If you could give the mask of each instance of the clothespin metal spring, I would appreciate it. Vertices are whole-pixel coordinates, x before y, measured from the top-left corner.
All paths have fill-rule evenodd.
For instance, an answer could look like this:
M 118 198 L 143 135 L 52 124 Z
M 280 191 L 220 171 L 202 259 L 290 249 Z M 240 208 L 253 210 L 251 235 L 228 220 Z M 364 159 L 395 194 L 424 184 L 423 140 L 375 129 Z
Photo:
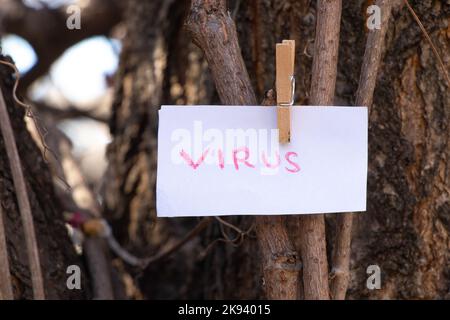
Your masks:
M 289 102 L 284 102 L 278 103 L 278 106 L 281 107 L 288 107 L 293 106 L 294 103 L 296 83 L 294 75 L 292 75 L 290 76 L 291 86 L 291 98 Z

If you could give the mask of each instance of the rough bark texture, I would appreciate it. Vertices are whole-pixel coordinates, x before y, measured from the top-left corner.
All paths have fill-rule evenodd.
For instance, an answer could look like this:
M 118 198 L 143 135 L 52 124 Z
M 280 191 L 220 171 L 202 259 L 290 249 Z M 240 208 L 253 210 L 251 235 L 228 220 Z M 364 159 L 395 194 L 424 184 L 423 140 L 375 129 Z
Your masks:
M 121 62 L 116 78 L 115 97 L 112 108 L 112 117 L 110 121 L 111 134 L 115 138 L 108 148 L 109 167 L 107 172 L 108 180 L 105 186 L 105 193 L 106 214 L 117 226 L 116 230 L 118 239 L 134 243 L 142 246 L 150 233 L 149 224 L 139 222 L 155 218 L 154 200 L 156 165 L 156 132 L 157 114 L 161 101 L 163 82 L 161 73 L 165 66 L 166 41 L 162 34 L 167 28 L 165 20 L 170 6 L 166 2 L 156 1 L 128 1 L 126 14 L 127 26 L 121 57 Z
M 388 30 L 392 7 L 396 1 L 388 0 L 379 0 L 374 3 L 381 9 L 381 29 L 370 30 L 367 38 L 359 83 L 355 103 L 356 106 L 366 106 L 370 109 L 373 99 L 373 95 L 376 84 L 377 76 L 384 47 L 386 31 Z M 350 275 L 349 271 L 351 251 L 351 242 L 353 218 L 353 213 L 340 214 L 336 218 L 336 231 L 332 262 L 331 281 L 330 283 L 331 297 L 336 300 L 344 300 L 346 296 Z
M 356 239 L 353 243 L 352 280 L 350 298 L 448 298 L 449 288 L 449 264 L 450 252 L 449 235 L 450 229 L 449 214 L 449 114 L 450 90 L 428 43 L 406 8 L 402 6 L 401 10 L 395 10 L 388 32 L 387 48 L 374 97 L 370 119 L 369 144 L 368 212 L 357 216 Z M 448 1 L 411 1 L 412 5 L 423 22 L 447 65 L 449 60 L 449 47 L 448 18 L 450 7 Z M 373 291 L 365 290 L 366 268 L 373 263 L 379 265 L 382 271 L 382 289 Z M 355 77 L 348 65 L 342 69 L 346 79 Z M 356 51 L 344 53 L 350 58 L 354 58 Z
M 334 101 L 335 89 L 337 74 L 338 51 L 339 45 L 341 17 L 342 4 L 341 0 L 331 0 L 326 1 L 318 0 L 317 7 L 316 38 L 315 36 L 313 67 L 312 72 L 310 105 L 332 105 Z M 329 299 L 328 268 L 328 264 L 326 250 L 326 244 L 325 221 L 323 215 L 299 216 L 299 227 L 300 247 L 304 264 L 303 279 L 304 290 L 306 299 Z
M 26 128 L 24 120 L 24 108 L 13 103 L 12 94 L 13 77 L 8 67 L 1 65 L 0 70 L 0 83 L 11 120 L 26 180 L 35 225 L 41 263 L 44 274 L 44 286 L 47 299 L 76 299 L 86 297 L 86 277 L 83 276 L 83 291 L 69 291 L 66 286 L 67 276 L 65 272 L 68 266 L 74 264 L 82 266 L 80 259 L 75 252 L 63 221 L 62 210 L 58 207 L 56 198 L 53 190 L 51 176 L 39 150 L 32 139 Z M 4 215 L 4 221 L 14 293 L 14 298 L 32 298 L 32 291 L 23 229 L 20 217 L 15 190 L 7 157 L 3 138 L 0 138 L 0 200 Z M 3 55 L 0 59 L 6 59 Z
M 203 51 L 209 67 L 212 73 L 221 102 L 226 105 L 255 105 L 257 103 L 253 89 L 250 82 L 247 70 L 245 69 L 234 23 L 227 10 L 226 1 L 220 0 L 208 1 L 194 0 L 187 20 L 186 25 L 192 36 L 194 41 Z
M 2 135 L 8 159 L 19 209 L 24 233 L 28 259 L 28 263 L 30 271 L 33 294 L 33 298 L 37 300 L 45 300 L 44 284 L 37 241 L 31 206 L 21 161 L 14 132 L 8 110 L 4 99 L 2 90 L 0 88 L 0 131 Z
M 256 223 L 257 233 L 261 254 L 265 295 L 266 299 L 288 299 L 295 300 L 298 296 L 303 294 L 303 290 L 300 286 L 300 278 L 299 278 L 301 267 L 300 260 L 298 254 L 295 250 L 288 235 L 284 217 L 279 216 L 273 217 L 269 216 L 267 217 L 256 217 Z
M 5 232 L 5 228 L 3 220 L 3 210 L 0 204 L 0 300 L 11 300 L 14 298 L 12 284 L 9 262 Z

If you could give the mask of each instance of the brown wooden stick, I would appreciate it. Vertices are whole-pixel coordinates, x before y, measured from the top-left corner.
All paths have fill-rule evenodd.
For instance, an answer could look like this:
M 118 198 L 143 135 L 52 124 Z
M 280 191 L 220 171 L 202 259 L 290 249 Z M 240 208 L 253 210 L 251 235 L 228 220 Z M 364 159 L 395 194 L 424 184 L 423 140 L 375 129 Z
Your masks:
M 241 54 L 235 24 L 227 12 L 225 2 L 221 0 L 192 0 L 191 10 L 186 22 L 186 27 L 191 34 L 194 42 L 203 50 L 212 73 L 221 102 L 226 105 L 256 105 L 257 101 Z M 296 299 L 297 295 L 298 275 L 298 264 L 295 253 L 292 248 L 283 221 L 278 217 L 257 217 L 256 220 L 258 240 L 262 251 L 264 275 L 266 286 L 266 296 L 270 299 Z
M 193 38 L 194 43 L 203 50 L 214 80 L 221 102 L 226 105 L 256 105 L 257 101 L 241 54 L 235 24 L 226 9 L 226 0 L 192 0 L 191 9 L 186 21 L 186 26 Z
M 337 72 L 338 53 L 340 32 L 340 24 L 342 5 L 342 0 L 318 0 L 317 7 L 317 19 L 313 61 L 310 105 L 315 105 L 326 106 L 333 105 Z
M 376 83 L 378 71 L 383 50 L 384 41 L 387 30 L 392 7 L 395 2 L 391 0 L 378 0 L 374 3 L 379 6 L 381 10 L 382 19 L 381 24 L 381 30 L 376 29 L 369 31 L 363 61 L 362 67 L 355 103 L 356 106 L 366 106 L 370 108 Z M 351 234 L 353 218 L 353 213 L 345 213 L 337 216 L 336 221 L 336 235 L 333 253 L 331 279 L 331 294 L 333 299 L 340 300 L 346 299 L 345 298 L 349 280 L 349 267 L 351 251 Z
M 11 279 L 8 256 L 5 229 L 3 219 L 3 210 L 0 202 L 0 300 L 13 300 L 14 298 Z
M 83 250 L 88 262 L 87 264 L 91 278 L 93 279 L 92 284 L 92 288 L 94 295 L 93 300 L 114 300 L 114 292 L 111 279 L 111 265 L 104 253 L 107 249 L 106 243 L 101 239 L 97 237 L 93 237 L 87 236 L 83 243 Z
M 10 164 L 14 185 L 16 190 L 16 194 L 23 224 L 26 244 L 29 264 L 32 282 L 34 299 L 45 300 L 44 286 L 36 237 L 33 221 L 32 213 L 21 163 L 11 123 L 2 92 L 0 87 L 0 126 Z
M 317 6 L 317 21 L 315 43 L 315 50 L 313 62 L 311 93 L 310 105 L 332 105 L 334 98 L 337 69 L 338 52 L 340 29 L 340 23 L 342 4 L 341 0 L 319 0 Z M 299 217 L 299 229 L 302 256 L 302 260 L 304 264 L 303 275 L 304 294 L 306 299 L 329 299 L 328 266 L 326 250 L 324 215 L 309 215 Z
M 301 266 L 298 256 L 289 238 L 285 224 L 285 217 L 281 216 L 261 216 L 256 218 L 256 230 L 260 247 L 262 252 L 263 266 L 264 286 L 267 298 L 271 300 L 279 299 L 284 300 L 290 299 L 291 300 L 297 299 L 299 288 L 299 274 Z
M 176 243 L 171 247 L 165 251 L 159 253 L 152 257 L 143 260 L 144 264 L 144 268 L 147 268 L 151 264 L 158 262 L 168 257 L 181 248 L 187 243 L 199 235 L 202 231 L 206 229 L 208 225 L 212 222 L 212 217 L 206 217 L 201 220 L 185 237 Z
M 370 109 L 372 102 L 377 79 L 378 71 L 384 47 L 384 42 L 389 23 L 392 8 L 396 1 L 382 0 L 378 0 L 374 3 L 380 7 L 382 18 L 380 30 L 375 29 L 369 32 L 366 44 L 360 78 L 355 101 L 355 106 L 366 106 Z

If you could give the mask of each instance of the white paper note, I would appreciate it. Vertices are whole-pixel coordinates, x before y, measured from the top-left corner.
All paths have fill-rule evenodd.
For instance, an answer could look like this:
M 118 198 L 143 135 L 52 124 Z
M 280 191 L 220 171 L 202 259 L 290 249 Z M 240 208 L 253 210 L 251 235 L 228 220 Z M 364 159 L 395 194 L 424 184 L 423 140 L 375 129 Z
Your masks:
M 163 106 L 159 113 L 157 188 L 157 216 L 162 217 L 194 216 L 303 214 L 349 212 L 366 211 L 366 199 L 368 150 L 368 116 L 366 107 L 293 107 L 291 114 L 291 143 L 279 146 L 278 137 L 276 107 L 245 106 Z

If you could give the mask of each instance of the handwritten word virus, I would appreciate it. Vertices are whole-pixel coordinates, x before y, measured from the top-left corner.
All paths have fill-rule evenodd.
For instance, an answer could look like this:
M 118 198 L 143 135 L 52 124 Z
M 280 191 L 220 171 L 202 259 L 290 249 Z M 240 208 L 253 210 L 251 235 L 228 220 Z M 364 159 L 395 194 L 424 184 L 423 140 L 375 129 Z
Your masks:
M 171 150 L 171 162 L 177 165 L 186 165 L 195 170 L 202 168 L 202 166 L 214 166 L 219 170 L 233 170 L 238 172 L 245 170 L 257 170 L 264 175 L 272 175 L 276 174 L 282 170 L 287 173 L 294 174 L 300 172 L 301 168 L 298 160 L 299 154 L 294 150 L 286 150 L 280 153 L 280 147 L 278 141 L 279 129 L 227 129 L 223 130 L 215 128 L 210 128 L 203 131 L 203 125 L 201 121 L 194 121 L 193 125 L 194 129 L 193 131 L 181 128 L 174 130 L 171 135 L 171 140 L 174 145 Z

